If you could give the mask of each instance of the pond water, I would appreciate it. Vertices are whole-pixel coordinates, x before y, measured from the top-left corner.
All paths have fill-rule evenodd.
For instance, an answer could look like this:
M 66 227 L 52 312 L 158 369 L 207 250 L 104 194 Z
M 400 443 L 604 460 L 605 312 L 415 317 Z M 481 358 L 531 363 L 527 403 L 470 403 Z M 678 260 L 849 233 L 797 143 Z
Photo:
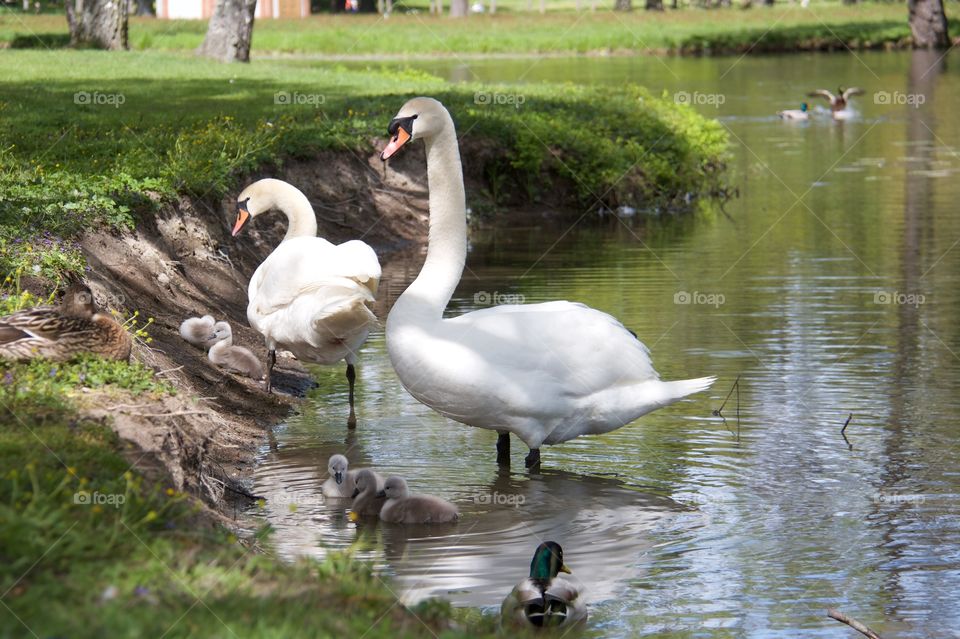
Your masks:
M 523 446 L 514 440 L 512 470 L 498 470 L 494 454 L 495 434 L 446 421 L 407 395 L 390 368 L 382 332 L 371 336 L 359 365 L 358 430 L 346 431 L 346 387 L 340 367 L 317 370 L 319 387 L 262 451 L 253 489 L 268 499 L 250 522 L 273 524 L 277 551 L 288 558 L 350 548 L 373 561 L 407 602 L 434 595 L 493 613 L 508 590 L 526 574 L 531 554 L 541 539 L 558 540 L 591 605 L 588 636 L 851 637 L 854 631 L 825 617 L 826 607 L 837 607 L 889 637 L 956 636 L 960 627 L 960 321 L 960 181 L 959 71 L 934 54 L 890 53 L 711 59 L 599 58 L 430 62 L 416 66 L 451 79 L 516 83 L 503 90 L 522 94 L 524 82 L 639 83 L 673 94 L 685 91 L 701 112 L 721 119 L 733 142 L 730 176 L 741 195 L 721 211 L 712 206 L 682 217 L 586 217 L 576 222 L 479 231 L 472 235 L 468 267 L 450 308 L 453 314 L 519 295 L 528 302 L 559 299 L 579 300 L 618 317 L 651 348 L 655 365 L 665 380 L 717 374 L 715 387 L 610 434 L 545 448 L 540 472 L 523 470 Z M 464 517 L 458 525 L 431 529 L 349 524 L 343 506 L 320 497 L 328 456 L 345 451 L 353 464 L 405 475 L 414 489 L 457 502 Z M 797 107 L 807 89 L 862 85 L 857 118 L 842 123 L 823 117 L 799 125 L 779 121 L 776 110 Z M 386 264 L 382 312 L 416 273 L 416 264 L 399 260 Z M 740 377 L 722 418 L 712 415 Z

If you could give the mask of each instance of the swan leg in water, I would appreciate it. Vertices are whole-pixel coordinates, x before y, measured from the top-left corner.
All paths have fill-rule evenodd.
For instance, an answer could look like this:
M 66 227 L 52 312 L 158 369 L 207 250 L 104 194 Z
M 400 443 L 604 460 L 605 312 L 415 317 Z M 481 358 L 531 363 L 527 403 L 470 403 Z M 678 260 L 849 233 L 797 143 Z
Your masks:
M 497 452 L 497 464 L 501 466 L 510 467 L 510 441 L 509 437 L 510 433 L 506 431 L 498 431 L 498 437 L 496 446 Z M 525 467 L 530 468 L 539 467 L 540 463 L 540 451 L 538 447 L 535 449 L 531 449 L 525 459 Z
M 535 449 L 530 449 L 529 453 L 525 458 L 525 464 L 526 468 L 532 468 L 539 467 L 540 463 L 540 452 L 539 447 Z
M 349 387 L 349 403 L 350 411 L 347 423 L 348 428 L 352 429 L 356 428 L 357 422 L 354 407 L 354 392 L 356 377 L 355 367 L 353 363 L 347 363 L 346 376 Z
M 276 360 L 276 352 L 273 348 L 268 351 L 267 362 L 266 385 L 266 393 L 272 393 L 272 373 Z
M 498 437 L 496 446 L 497 454 L 497 464 L 501 466 L 510 466 L 510 446 L 509 431 L 498 431 Z

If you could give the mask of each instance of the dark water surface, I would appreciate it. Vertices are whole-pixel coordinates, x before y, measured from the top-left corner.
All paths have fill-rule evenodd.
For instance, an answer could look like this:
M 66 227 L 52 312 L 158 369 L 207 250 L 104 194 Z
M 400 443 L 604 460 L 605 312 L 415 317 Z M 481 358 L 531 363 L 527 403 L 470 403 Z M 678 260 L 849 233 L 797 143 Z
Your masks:
M 950 58 L 906 53 L 715 59 L 595 58 L 422 63 L 416 66 L 447 78 L 520 83 L 503 89 L 522 94 L 524 82 L 639 83 L 673 94 L 685 92 L 703 113 L 717 116 L 732 135 L 731 177 L 742 195 L 722 212 L 711 207 L 681 218 L 635 216 L 475 232 L 467 271 L 450 307 L 453 314 L 519 295 L 528 302 L 559 299 L 579 300 L 617 316 L 651 348 L 655 365 L 665 379 L 719 375 L 715 388 L 606 436 L 585 438 L 546 449 L 541 473 L 523 471 L 521 444 L 514 443 L 513 472 L 500 472 L 494 462 L 495 434 L 446 421 L 406 395 L 390 368 L 381 332 L 365 346 L 359 373 L 358 431 L 346 432 L 346 389 L 340 367 L 318 370 L 319 388 L 262 452 L 254 489 L 268 499 L 251 523 L 271 522 L 278 553 L 290 557 L 350 548 L 375 562 L 408 601 L 442 595 L 457 604 L 494 608 L 526 571 L 532 551 L 542 538 L 561 542 L 569 565 L 585 585 L 592 612 L 587 633 L 594 636 L 851 637 L 854 631 L 825 617 L 825 608 L 836 606 L 889 637 L 957 636 L 960 631 L 960 357 L 960 156 L 960 77 Z M 342 505 L 324 501 L 319 492 L 329 454 L 345 451 L 352 463 L 406 476 L 413 489 L 455 500 L 465 515 L 459 525 L 431 529 L 349 524 Z M 825 117 L 803 124 L 783 123 L 772 114 L 797 105 L 807 89 L 863 85 L 856 119 L 839 124 Z M 416 266 L 395 261 L 385 266 L 384 291 L 394 297 L 415 274 Z M 735 393 L 721 418 L 712 415 L 740 374 L 738 439 Z M 839 433 L 850 412 L 849 448 Z

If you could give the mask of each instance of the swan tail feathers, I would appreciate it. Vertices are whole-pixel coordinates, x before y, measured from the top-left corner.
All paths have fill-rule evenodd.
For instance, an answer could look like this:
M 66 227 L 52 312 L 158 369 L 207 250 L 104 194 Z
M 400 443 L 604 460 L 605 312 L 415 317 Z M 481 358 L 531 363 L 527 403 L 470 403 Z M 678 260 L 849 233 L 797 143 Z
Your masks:
M 663 396 L 665 404 L 672 403 L 690 395 L 708 389 L 718 379 L 714 376 L 666 382 L 661 382 Z
M 313 326 L 315 331 L 336 336 L 346 336 L 357 332 L 358 327 L 368 328 L 378 325 L 377 318 L 366 304 L 364 298 L 360 296 L 351 296 L 326 305 L 313 319 Z

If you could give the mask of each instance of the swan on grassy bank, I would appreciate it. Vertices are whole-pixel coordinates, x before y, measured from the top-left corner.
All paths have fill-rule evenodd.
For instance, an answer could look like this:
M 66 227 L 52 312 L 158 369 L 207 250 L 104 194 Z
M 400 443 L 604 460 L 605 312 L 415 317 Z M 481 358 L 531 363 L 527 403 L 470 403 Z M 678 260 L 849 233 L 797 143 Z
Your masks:
M 274 179 L 262 179 L 248 186 L 237 199 L 237 215 L 232 234 L 236 237 L 247 220 L 272 209 L 278 209 L 287 216 L 289 224 L 283 241 L 256 270 L 249 283 L 247 315 L 250 325 L 264 336 L 267 347 L 267 391 L 272 390 L 271 377 L 278 348 L 287 350 L 304 362 L 329 365 L 345 360 L 349 389 L 350 413 L 347 426 L 356 426 L 354 406 L 355 366 L 360 348 L 377 322 L 371 308 L 382 272 L 374 250 L 362 241 L 353 240 L 337 245 L 317 236 L 316 218 L 312 207 L 304 194 L 289 183 Z

